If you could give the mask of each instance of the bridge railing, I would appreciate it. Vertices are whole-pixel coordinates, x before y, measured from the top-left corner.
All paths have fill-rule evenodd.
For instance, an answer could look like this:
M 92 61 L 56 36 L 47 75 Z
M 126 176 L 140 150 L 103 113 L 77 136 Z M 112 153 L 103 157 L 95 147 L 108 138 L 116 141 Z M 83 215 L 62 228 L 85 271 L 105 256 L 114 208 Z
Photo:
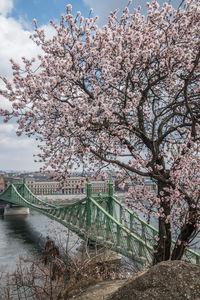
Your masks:
M 87 224 L 87 218 L 86 221 L 86 227 L 88 227 L 88 230 L 92 230 L 91 234 L 95 240 L 99 241 L 99 240 L 103 239 L 104 244 L 121 253 L 124 255 L 141 262 L 142 261 L 152 261 L 153 248 L 147 242 L 142 240 L 139 236 L 130 231 L 128 228 L 124 226 L 104 209 L 100 203 L 98 202 L 91 196 L 88 201 L 88 205 L 90 205 L 90 210 L 89 214 L 91 217 L 91 224 Z M 88 207 L 87 212 L 88 214 Z
M 130 230 L 136 234 L 138 234 L 142 239 L 146 241 L 153 247 L 156 242 L 156 238 L 158 237 L 158 233 L 159 233 L 157 229 L 146 222 L 141 218 L 140 217 L 135 215 L 134 212 L 129 209 L 118 200 L 117 199 L 113 197 L 113 201 L 114 201 L 117 213 L 116 212 L 115 216 L 119 221 L 121 223 Z M 196 264 L 200 264 L 200 253 L 197 252 L 188 247 L 188 248 L 185 249 L 185 258 L 186 258 L 191 262 L 195 262 Z M 176 243 L 175 240 L 172 240 L 172 247 L 174 247 Z
M 25 198 L 24 199 L 24 195 L 22 195 L 21 196 L 20 191 L 18 191 L 16 186 L 14 185 L 9 186 L 11 195 L 10 202 L 11 202 L 18 205 L 25 206 L 31 208 L 32 208 L 39 211 L 42 210 L 49 210 L 53 207 L 51 207 L 44 202 L 45 203 L 41 202 L 42 203 L 38 202 L 38 203 L 32 201 L 31 202 L 29 197 Z
M 49 210 L 44 213 L 50 217 L 58 221 L 72 230 L 82 237 L 86 240 L 94 241 L 100 245 L 105 246 L 134 260 L 140 263 L 152 263 L 152 254 L 153 248 L 125 227 L 108 213 L 96 200 L 91 197 L 83 199 L 77 203 L 67 206 Z
M 112 199 L 114 203 L 115 211 L 115 218 L 119 220 L 120 223 L 131 231 L 145 239 L 152 245 L 154 244 L 156 236 L 158 235 L 158 230 L 151 225 L 146 222 L 132 211 L 125 206 L 120 201 L 113 197 Z
M 32 203 L 41 205 L 54 208 L 57 206 L 52 204 L 51 204 L 46 201 L 44 201 L 40 199 L 35 195 L 32 192 L 28 187 L 24 184 L 22 187 L 24 195 L 24 199 L 25 198 L 30 202 Z

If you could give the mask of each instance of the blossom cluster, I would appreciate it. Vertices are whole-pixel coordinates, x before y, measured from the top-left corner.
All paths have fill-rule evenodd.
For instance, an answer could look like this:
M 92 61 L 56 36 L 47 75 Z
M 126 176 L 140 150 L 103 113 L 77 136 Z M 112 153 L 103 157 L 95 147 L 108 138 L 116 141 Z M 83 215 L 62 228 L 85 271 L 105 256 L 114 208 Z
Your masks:
M 160 7 L 156 1 L 147 4 L 148 8 L 147 16 L 142 15 L 139 8 L 131 12 L 127 6 L 119 18 L 117 10 L 110 13 L 107 24 L 102 28 L 98 28 L 95 17 L 83 18 L 79 12 L 72 16 L 72 6 L 67 4 L 66 15 L 62 16 L 59 24 L 51 23 L 57 34 L 48 40 L 43 30 L 38 29 L 35 20 L 35 32 L 31 37 L 44 53 L 31 60 L 22 57 L 23 68 L 11 60 L 13 71 L 13 81 L 9 82 L 6 78 L 1 78 L 5 88 L 0 89 L 0 93 L 12 103 L 12 111 L 0 110 L 6 122 L 12 117 L 17 117 L 18 126 L 17 135 L 24 133 L 29 136 L 35 135 L 40 143 L 39 161 L 44 162 L 44 168 L 53 170 L 55 177 L 61 179 L 77 168 L 93 171 L 111 167 L 122 177 L 126 178 L 136 174 L 141 178 L 145 176 L 151 177 L 158 185 L 158 195 L 153 195 L 145 191 L 145 187 L 141 185 L 131 189 L 128 196 L 132 201 L 132 205 L 147 213 L 149 211 L 165 221 L 182 228 L 184 224 L 193 220 L 199 225 L 199 155 L 198 157 L 200 90 L 200 49 L 199 45 L 200 27 L 200 1 L 185 1 L 185 7 L 177 10 L 167 3 Z M 149 204 L 146 209 L 144 204 L 146 200 Z

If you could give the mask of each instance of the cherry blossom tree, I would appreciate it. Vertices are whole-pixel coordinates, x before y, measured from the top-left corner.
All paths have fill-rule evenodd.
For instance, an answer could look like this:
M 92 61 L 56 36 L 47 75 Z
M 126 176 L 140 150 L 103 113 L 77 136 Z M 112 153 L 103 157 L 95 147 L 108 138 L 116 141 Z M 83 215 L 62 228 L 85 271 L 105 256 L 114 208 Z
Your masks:
M 101 170 L 105 168 L 114 170 L 119 178 L 128 178 L 140 184 L 129 189 L 127 197 L 128 204 L 143 211 L 147 217 L 152 215 L 158 218 L 159 235 L 154 254 L 154 262 L 171 259 L 181 259 L 185 248 L 199 231 L 200 217 L 200 186 L 199 167 L 200 110 L 200 1 L 187 0 L 185 4 L 177 9 L 166 3 L 160 8 L 157 2 L 147 3 L 148 13 L 144 17 L 138 8 L 130 12 L 127 5 L 120 17 L 118 10 L 110 13 L 107 24 L 101 29 L 96 24 L 97 17 L 92 18 L 92 9 L 89 17 L 84 19 L 78 11 L 73 17 L 71 4 L 66 6 L 67 14 L 62 16 L 59 25 L 51 23 L 55 30 L 54 38 L 47 38 L 43 30 L 38 29 L 35 20 L 35 31 L 31 38 L 41 49 L 41 55 L 31 60 L 22 57 L 24 69 L 12 60 L 13 82 L 1 77 L 5 87 L 1 89 L 0 94 L 9 99 L 12 105 L 11 111 L 1 109 L 1 114 L 5 116 L 5 122 L 13 117 L 17 117 L 18 127 L 17 134 L 35 135 L 40 143 L 39 160 L 45 163 L 45 168 L 52 168 L 57 178 L 65 178 L 70 171 L 81 166 L 89 170 Z M 142 177 L 150 177 L 157 185 L 157 195 L 148 192 L 142 182 Z M 176 246 L 172 249 L 172 235 L 176 230 Z

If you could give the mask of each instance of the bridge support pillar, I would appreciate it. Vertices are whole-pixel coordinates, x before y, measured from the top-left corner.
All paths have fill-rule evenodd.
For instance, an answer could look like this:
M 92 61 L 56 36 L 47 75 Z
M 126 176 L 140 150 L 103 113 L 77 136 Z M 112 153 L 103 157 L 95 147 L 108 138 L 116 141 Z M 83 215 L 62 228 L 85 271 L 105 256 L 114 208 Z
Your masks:
M 5 207 L 4 210 L 4 216 L 20 215 L 28 215 L 30 213 L 29 208 L 25 207 L 17 206 L 9 206 L 9 205 Z
M 87 230 L 89 230 L 91 226 L 91 218 L 92 214 L 91 207 L 91 203 L 90 199 L 92 192 L 92 187 L 90 182 L 88 182 L 87 185 L 87 193 L 86 208 L 86 226 Z
M 113 206 L 113 184 L 112 177 L 110 177 L 108 189 L 109 198 L 108 201 L 108 211 L 111 216 L 113 216 L 113 211 L 114 207 Z

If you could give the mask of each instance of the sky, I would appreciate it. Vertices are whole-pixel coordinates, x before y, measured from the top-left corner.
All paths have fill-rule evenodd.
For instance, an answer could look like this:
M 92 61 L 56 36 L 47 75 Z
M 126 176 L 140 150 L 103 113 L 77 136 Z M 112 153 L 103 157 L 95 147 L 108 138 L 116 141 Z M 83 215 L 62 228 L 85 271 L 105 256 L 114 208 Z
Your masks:
M 38 27 L 44 27 L 47 33 L 51 33 L 51 28 L 48 21 L 52 20 L 58 22 L 61 14 L 65 14 L 66 5 L 70 3 L 73 9 L 71 13 L 75 14 L 79 10 L 85 18 L 88 16 L 90 8 L 94 8 L 94 14 L 99 16 L 99 27 L 106 23 L 109 12 L 117 8 L 122 9 L 127 5 L 128 0 L 68 0 L 70 1 L 60 0 L 0 0 L 0 74 L 8 78 L 12 78 L 12 72 L 9 60 L 12 58 L 19 63 L 22 56 L 29 58 L 36 56 L 39 52 L 38 47 L 28 38 L 33 30 L 33 19 L 37 20 Z M 16 123 L 12 120 L 8 123 L 4 123 L 0 118 L 0 170 L 10 170 L 31 171 L 35 171 L 39 169 L 40 165 L 34 162 L 34 156 L 37 152 L 37 146 L 35 140 L 26 136 L 16 137 Z M 133 6 L 141 5 L 143 12 L 145 11 L 145 5 L 147 1 L 141 0 L 133 0 Z M 8 102 L 0 96 L 0 107 L 9 107 Z M 179 0 L 172 0 L 173 4 L 178 5 L 181 1 Z M 159 0 L 160 4 L 165 1 Z

